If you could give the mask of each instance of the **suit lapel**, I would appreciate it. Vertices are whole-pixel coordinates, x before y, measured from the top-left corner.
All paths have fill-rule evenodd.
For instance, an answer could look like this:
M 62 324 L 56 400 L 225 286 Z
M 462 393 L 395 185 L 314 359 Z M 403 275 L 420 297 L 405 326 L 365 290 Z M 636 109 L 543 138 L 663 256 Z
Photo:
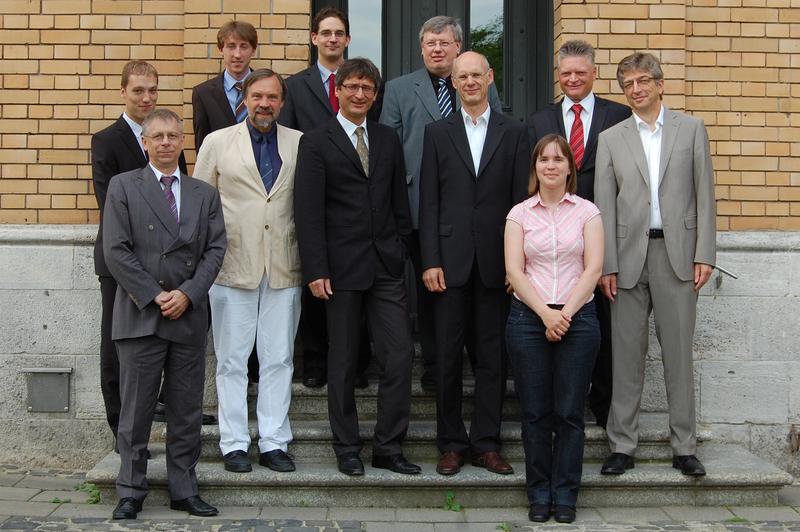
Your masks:
M 415 93 L 433 120 L 439 120 L 442 118 L 435 92 L 427 70 L 424 67 L 417 71 Z
M 384 144 L 379 127 L 373 127 L 369 129 L 369 177 L 373 176 L 376 164 L 380 157 Z
M 507 125 L 507 121 L 504 116 L 491 110 L 486 135 L 480 161 L 480 166 L 476 177 L 480 177 L 499 145 L 503 137 L 505 129 Z
M 676 141 L 678 135 L 679 125 L 676 114 L 665 108 L 661 150 L 659 165 L 659 174 L 658 181 L 660 185 L 664 177 L 668 161 Z
M 562 110 L 563 98 L 562 101 L 552 105 L 550 108 L 549 119 L 551 123 L 547 129 L 547 131 L 557 131 L 562 137 L 567 138 Z
M 211 85 L 211 95 L 220 108 L 222 112 L 228 119 L 232 125 L 236 123 L 236 118 L 231 107 L 224 89 L 224 73 L 219 75 L 217 80 Z
M 123 117 L 121 115 L 115 124 L 120 136 L 122 143 L 126 148 L 135 158 L 140 167 L 144 167 L 147 163 L 147 159 L 139 143 L 130 127 Z
M 178 237 L 168 246 L 165 252 L 169 252 L 182 246 L 191 241 L 194 236 L 199 219 L 201 208 L 200 202 L 202 201 L 201 197 L 198 193 L 198 182 L 190 179 L 187 175 L 181 173 L 180 187 L 181 193 L 181 205 Z
M 584 163 L 581 170 L 587 169 L 586 163 L 590 160 L 593 167 L 594 165 L 594 151 L 596 150 L 599 133 L 602 129 L 606 119 L 607 107 L 603 100 L 595 96 L 595 102 L 586 146 L 583 158 Z
M 328 129 L 329 133 L 329 137 L 333 143 L 352 163 L 365 178 L 367 177 L 364 171 L 359 157 L 350 139 L 335 117 L 330 120 Z M 373 168 L 372 163 L 370 163 L 370 169 Z M 369 160 L 373 160 L 372 155 Z
M 311 93 L 318 98 L 330 113 L 333 117 L 333 111 L 330 103 L 329 96 L 325 91 L 324 85 L 321 78 L 321 73 L 316 63 L 306 72 L 304 80 L 309 87 Z
M 633 157 L 635 164 L 639 170 L 641 176 L 649 189 L 650 188 L 648 166 L 636 123 L 635 118 L 631 116 L 623 122 L 623 128 L 622 135 L 628 145 L 629 151 Z
M 467 136 L 463 117 L 460 112 L 450 115 L 446 120 L 448 125 L 447 130 L 452 142 L 455 147 L 457 152 L 462 159 L 465 165 L 470 171 L 473 177 L 477 176 L 472 157 Z
M 169 208 L 163 191 L 149 165 L 143 168 L 139 178 L 140 192 L 143 198 L 159 219 L 166 230 L 174 237 L 178 237 L 178 223 Z M 181 192 L 184 192 L 182 187 Z

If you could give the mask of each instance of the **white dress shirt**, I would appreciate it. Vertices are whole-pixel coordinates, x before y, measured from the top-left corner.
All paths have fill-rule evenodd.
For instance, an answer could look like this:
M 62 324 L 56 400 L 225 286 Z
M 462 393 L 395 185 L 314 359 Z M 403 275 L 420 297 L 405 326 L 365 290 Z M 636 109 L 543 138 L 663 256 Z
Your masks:
M 364 140 L 368 149 L 369 147 L 367 124 L 366 117 L 361 124 L 354 124 L 347 119 L 339 112 L 336 117 L 355 148 L 357 147 L 357 140 L 356 131 L 357 127 L 364 127 Z
M 488 122 L 491 112 L 491 107 L 487 104 L 487 108 L 474 122 L 471 116 L 462 107 L 461 111 L 465 126 L 468 141 L 473 161 L 475 174 L 477 176 L 488 127 Z
M 141 124 L 139 124 L 132 119 L 124 112 L 122 116 L 131 129 L 143 153 L 146 157 L 146 153 L 144 149 L 142 138 L 142 133 L 143 129 Z
M 642 144 L 648 167 L 650 195 L 650 229 L 661 229 L 663 228 L 659 202 L 659 176 L 663 126 L 664 120 L 664 106 L 662 105 L 656 121 L 655 129 L 651 131 L 649 125 L 645 122 L 634 112 L 633 116 L 636 122 Z
M 593 114 L 593 110 L 595 103 L 595 96 L 591 91 L 584 99 L 576 102 L 565 96 L 562 101 L 561 108 L 564 126 L 567 140 L 570 140 L 571 132 L 575 117 L 572 107 L 576 103 L 582 105 L 581 120 L 583 126 L 584 148 L 588 143 L 588 138 Z
M 179 169 L 177 166 L 171 173 L 165 174 L 163 173 L 153 166 L 152 163 L 148 163 L 156 178 L 157 182 L 162 190 L 166 189 L 161 180 L 162 175 L 173 175 L 176 179 L 172 181 L 171 188 L 175 200 L 177 209 L 178 219 L 180 219 L 181 201 L 180 182 L 181 178 Z
M 330 94 L 330 78 L 329 80 L 331 74 L 336 74 L 336 71 L 332 71 L 323 66 L 317 61 L 317 67 L 318 67 L 325 92 L 326 96 Z

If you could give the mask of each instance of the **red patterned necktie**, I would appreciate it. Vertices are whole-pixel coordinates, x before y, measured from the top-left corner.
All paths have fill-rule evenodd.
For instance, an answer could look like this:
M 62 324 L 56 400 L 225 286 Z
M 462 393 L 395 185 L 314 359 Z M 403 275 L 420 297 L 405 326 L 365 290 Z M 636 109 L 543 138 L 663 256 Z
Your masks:
M 333 114 L 337 114 L 339 111 L 339 104 L 338 99 L 335 92 L 335 74 L 331 73 L 328 79 L 329 85 L 329 99 Z
M 574 121 L 571 130 L 569 143 L 572 150 L 576 168 L 580 168 L 584 157 L 584 130 L 581 118 L 581 112 L 583 109 L 580 104 L 574 104 L 571 108 L 574 114 Z
M 164 194 L 171 212 L 177 221 L 179 221 L 176 200 L 172 191 L 171 188 L 172 183 L 176 180 L 175 176 L 162 175 L 160 179 L 161 182 L 164 186 Z

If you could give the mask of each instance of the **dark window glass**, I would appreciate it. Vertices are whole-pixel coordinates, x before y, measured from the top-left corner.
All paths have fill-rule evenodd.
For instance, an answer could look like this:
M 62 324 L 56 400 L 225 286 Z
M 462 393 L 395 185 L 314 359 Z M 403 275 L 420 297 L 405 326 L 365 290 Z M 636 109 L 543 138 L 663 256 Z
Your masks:
M 501 100 L 505 101 L 503 88 L 504 74 L 504 31 L 505 27 L 504 20 L 504 0 L 471 0 L 469 4 L 469 41 L 471 49 L 486 56 L 494 72 L 494 81 Z
M 383 39 L 382 16 L 382 2 L 374 0 L 348 0 L 348 14 L 352 38 L 348 50 L 347 56 L 351 58 L 358 57 L 365 57 L 371 60 L 382 73 L 382 43 Z

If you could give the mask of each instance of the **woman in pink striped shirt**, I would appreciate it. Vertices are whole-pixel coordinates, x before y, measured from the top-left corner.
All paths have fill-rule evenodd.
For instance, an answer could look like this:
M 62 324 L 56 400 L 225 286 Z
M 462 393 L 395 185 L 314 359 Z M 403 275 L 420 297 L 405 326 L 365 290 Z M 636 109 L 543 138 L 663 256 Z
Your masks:
M 545 522 L 553 515 L 558 522 L 573 522 L 582 471 L 585 399 L 600 341 L 600 333 L 592 294 L 601 273 L 603 258 L 603 231 L 598 209 L 594 204 L 575 195 L 577 184 L 575 163 L 567 140 L 557 135 L 547 135 L 539 141 L 533 151 L 529 191 L 531 197 L 512 208 L 508 215 L 505 230 L 505 260 L 508 279 L 514 291 L 506 332 L 506 342 L 522 412 L 522 432 L 526 463 L 526 481 L 531 521 Z

